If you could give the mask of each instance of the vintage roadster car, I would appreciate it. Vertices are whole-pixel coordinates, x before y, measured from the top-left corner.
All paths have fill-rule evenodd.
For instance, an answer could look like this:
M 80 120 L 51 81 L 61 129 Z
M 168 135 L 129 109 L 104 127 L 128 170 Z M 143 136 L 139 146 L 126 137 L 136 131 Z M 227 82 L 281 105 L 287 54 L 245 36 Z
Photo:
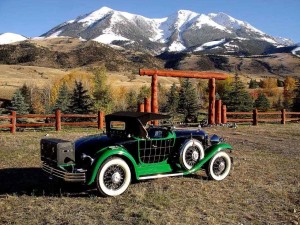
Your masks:
M 97 188 L 102 195 L 107 196 L 116 196 L 122 194 L 128 187 L 132 179 L 141 180 L 165 177 L 186 175 L 194 173 L 200 169 L 205 169 L 209 178 L 218 181 L 223 180 L 230 172 L 232 165 L 232 159 L 227 152 L 233 150 L 230 145 L 222 142 L 218 136 L 214 135 L 209 139 L 207 133 L 200 129 L 179 129 L 169 126 L 156 126 L 150 125 L 149 121 L 160 120 L 167 120 L 169 116 L 151 113 L 133 112 L 118 112 L 106 116 L 106 134 L 89 136 L 78 139 L 74 143 L 69 141 L 51 138 L 45 138 L 41 140 L 41 151 L 42 169 L 51 176 L 57 177 L 69 182 L 81 182 L 89 185 L 96 184 Z

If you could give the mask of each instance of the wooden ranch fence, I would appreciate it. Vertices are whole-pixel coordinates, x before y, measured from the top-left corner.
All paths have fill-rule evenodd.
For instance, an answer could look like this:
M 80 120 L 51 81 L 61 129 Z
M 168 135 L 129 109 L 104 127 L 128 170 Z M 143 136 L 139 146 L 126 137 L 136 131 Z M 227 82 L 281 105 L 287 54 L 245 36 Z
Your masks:
M 56 131 L 60 131 L 64 125 L 67 126 L 97 126 L 98 129 L 103 129 L 104 127 L 104 113 L 99 111 L 97 114 L 82 115 L 80 114 L 62 114 L 60 110 L 56 110 L 55 114 L 40 115 L 38 114 L 19 115 L 14 111 L 11 112 L 11 115 L 0 116 L 0 120 L 9 120 L 9 122 L 0 124 L 0 128 L 10 128 L 10 133 L 15 133 L 17 129 L 17 127 L 55 127 Z M 76 122 L 64 122 L 63 123 L 62 118 L 78 118 L 97 119 L 97 122 L 88 121 Z M 17 119 L 31 119 L 29 118 L 36 119 L 44 119 L 45 122 L 37 123 L 17 123 Z
M 226 112 L 226 108 L 222 111 L 223 116 L 222 117 L 223 123 L 232 122 L 241 123 L 245 122 L 249 122 L 253 124 L 254 126 L 258 125 L 258 122 L 277 122 L 282 124 L 286 124 L 286 122 L 295 121 L 300 121 L 300 112 L 288 112 L 284 109 L 278 112 L 260 112 L 256 109 L 253 110 L 253 112 Z M 229 118 L 233 116 L 237 117 L 241 116 L 244 117 L 248 117 L 246 118 Z M 296 117 L 290 117 L 292 116 L 298 116 Z

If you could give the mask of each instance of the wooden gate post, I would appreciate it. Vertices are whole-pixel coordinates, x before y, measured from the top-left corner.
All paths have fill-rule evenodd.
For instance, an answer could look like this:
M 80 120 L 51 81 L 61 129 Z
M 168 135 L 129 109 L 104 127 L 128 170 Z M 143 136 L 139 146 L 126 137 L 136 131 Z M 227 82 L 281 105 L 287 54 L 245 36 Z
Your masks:
M 144 98 L 144 102 L 145 112 L 151 112 L 151 110 L 150 99 L 148 98 Z
M 253 109 L 253 125 L 256 126 L 258 125 L 258 110 L 257 109 Z
M 55 123 L 56 131 L 60 131 L 61 129 L 61 110 L 57 109 L 55 112 L 55 118 L 56 122 Z
M 158 113 L 158 92 L 157 94 L 158 88 L 158 77 L 156 74 L 152 76 L 151 91 L 152 94 L 151 99 L 151 112 L 156 113 Z
M 104 127 L 104 112 L 100 111 L 98 111 L 98 115 L 97 119 L 98 129 L 103 129 Z
M 287 110 L 283 109 L 281 111 L 281 124 L 285 125 L 286 123 L 286 111 Z
M 221 114 L 222 106 L 222 102 L 221 100 L 217 100 L 216 103 L 216 118 L 215 120 L 216 124 L 221 124 L 222 122 L 221 118 L 222 112 Z
M 144 103 L 138 103 L 138 112 L 144 112 L 145 110 Z
M 223 105 L 222 108 L 222 124 L 226 124 L 227 122 L 227 110 L 226 105 Z
M 16 111 L 11 111 L 11 125 L 10 132 L 14 134 L 15 132 L 16 134 Z
M 215 78 L 211 78 L 213 79 L 209 79 L 209 109 L 208 116 L 209 116 L 208 120 L 208 124 L 213 124 L 211 125 L 215 124 L 215 93 L 216 89 L 215 82 Z

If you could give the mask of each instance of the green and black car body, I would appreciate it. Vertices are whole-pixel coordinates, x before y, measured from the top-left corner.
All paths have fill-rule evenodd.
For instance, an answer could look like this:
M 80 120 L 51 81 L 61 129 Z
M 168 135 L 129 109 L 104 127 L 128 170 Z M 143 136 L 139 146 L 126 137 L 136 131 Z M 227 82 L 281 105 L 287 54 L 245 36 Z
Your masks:
M 47 138 L 41 140 L 41 151 L 42 169 L 51 176 L 57 177 L 69 182 L 80 182 L 90 185 L 96 184 L 100 193 L 106 196 L 115 196 L 123 193 L 127 188 L 132 180 L 141 180 L 172 176 L 181 176 L 194 173 L 201 169 L 205 169 L 209 178 L 216 180 L 223 180 L 229 173 L 232 166 L 232 159 L 226 150 L 232 151 L 232 147 L 228 144 L 221 142 L 219 137 L 215 135 L 209 140 L 208 136 L 205 131 L 198 129 L 176 129 L 170 126 L 156 126 L 148 125 L 149 121 L 169 119 L 169 117 L 165 115 L 150 113 L 128 112 L 118 112 L 106 116 L 106 134 L 89 136 L 81 138 L 73 142 L 59 139 Z

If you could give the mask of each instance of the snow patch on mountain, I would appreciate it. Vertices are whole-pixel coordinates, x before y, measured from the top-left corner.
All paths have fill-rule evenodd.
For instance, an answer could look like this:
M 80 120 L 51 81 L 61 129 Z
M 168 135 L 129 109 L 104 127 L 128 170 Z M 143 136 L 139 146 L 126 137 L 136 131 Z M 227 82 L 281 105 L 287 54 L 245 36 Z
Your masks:
M 222 39 L 220 40 L 208 42 L 204 44 L 199 47 L 198 47 L 193 51 L 197 52 L 198 51 L 202 51 L 208 48 L 216 47 L 217 46 L 225 43 L 226 42 L 225 39 Z
M 297 47 L 291 51 L 293 55 L 295 55 L 299 57 L 300 57 L 300 47 Z M 297 53 L 298 51 L 298 55 Z
M 95 22 L 101 19 L 107 15 L 108 14 L 113 12 L 113 10 L 107 7 L 103 7 L 91 13 L 78 18 L 76 21 L 80 23 L 83 23 L 85 27 L 89 26 Z
M 178 41 L 175 41 L 169 46 L 168 51 L 171 52 L 179 52 L 185 50 L 186 48 L 182 43 Z
M 221 12 L 222 13 L 212 13 L 208 14 L 208 18 L 209 17 L 218 24 L 230 29 L 237 30 L 242 28 L 243 27 L 247 29 L 251 30 L 262 35 L 266 34 L 265 33 L 252 26 L 248 23 L 240 20 L 238 20 L 226 14 Z
M 226 29 L 229 32 L 231 32 L 225 28 L 227 27 L 225 27 L 219 24 L 212 20 L 209 16 L 202 14 L 201 14 L 196 21 L 195 26 L 200 29 L 204 26 L 207 25 L 215 28 L 221 30 L 225 31 Z
M 25 37 L 21 35 L 13 33 L 4 33 L 0 35 L 0 43 L 1 45 L 5 44 L 9 44 L 13 43 L 27 40 L 28 38 Z
M 103 34 L 98 37 L 92 40 L 95 40 L 93 41 L 99 42 L 105 44 L 110 44 L 114 41 L 130 41 L 130 40 L 121 36 L 115 34 L 111 34 L 107 33 L 108 34 Z

